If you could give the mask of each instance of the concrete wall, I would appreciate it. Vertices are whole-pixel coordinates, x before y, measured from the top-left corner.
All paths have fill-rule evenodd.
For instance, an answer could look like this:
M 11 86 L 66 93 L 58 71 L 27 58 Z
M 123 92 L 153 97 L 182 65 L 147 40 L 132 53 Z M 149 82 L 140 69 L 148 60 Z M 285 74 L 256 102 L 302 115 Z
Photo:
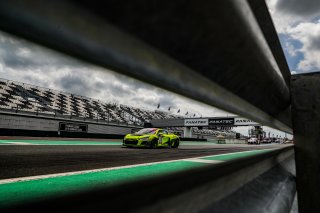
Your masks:
M 246 141 L 245 140 L 237 139 L 226 139 L 222 140 L 217 140 L 218 143 L 233 144 L 246 144 Z
M 156 120 L 151 120 L 150 123 L 151 123 L 153 127 L 168 127 L 168 126 L 172 127 L 177 126 L 175 127 L 180 127 L 184 126 L 184 119 L 158 119 Z
M 30 117 L 26 117 L 9 115 L 0 114 L 0 128 L 13 129 L 35 130 L 44 131 L 58 131 L 59 124 L 59 120 L 51 120 L 39 118 Z
M 88 133 L 108 134 L 120 134 L 122 135 L 131 133 L 131 129 L 133 128 L 127 127 L 112 126 L 97 124 L 88 124 Z
M 122 135 L 126 134 L 131 133 L 131 129 L 136 127 L 111 125 L 100 123 L 95 123 L 83 121 L 57 119 L 53 118 L 44 118 L 32 116 L 24 116 L 17 114 L 6 114 L 0 113 L 0 129 L 6 129 L 29 130 L 41 131 L 52 132 L 58 132 L 59 126 L 59 122 L 77 123 L 88 124 L 88 133 L 93 134 L 115 134 Z

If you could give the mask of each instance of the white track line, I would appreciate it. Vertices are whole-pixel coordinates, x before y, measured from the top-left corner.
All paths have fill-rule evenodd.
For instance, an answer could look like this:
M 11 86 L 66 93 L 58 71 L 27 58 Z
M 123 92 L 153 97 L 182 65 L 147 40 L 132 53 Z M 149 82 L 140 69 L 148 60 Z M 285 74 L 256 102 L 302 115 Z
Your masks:
M 32 145 L 30 143 L 24 142 L 2 142 L 6 144 L 19 145 Z
M 191 158 L 179 159 L 175 160 L 163 161 L 148 163 L 138 164 L 123 166 L 105 168 L 89 170 L 85 170 L 73 172 L 58 173 L 46 175 L 42 175 L 25 177 L 24 177 L 5 179 L 0 180 L 0 184 L 5 184 L 18 182 L 36 180 L 42 179 L 59 177 L 75 175 L 82 174 L 97 172 L 101 172 L 120 169 L 128 168 L 132 168 L 142 166 L 148 166 L 158 164 L 173 162 L 182 161 L 195 161 L 195 159 L 199 160 L 201 160 L 196 162 L 198 162 L 202 161 L 202 163 L 208 163 L 208 160 L 203 159 L 199 159 L 202 158 L 227 155 L 242 153 L 258 151 L 260 151 L 260 150 L 248 150 L 250 151 L 236 152 L 229 153 L 214 155 L 202 156 L 195 158 Z M 273 150 L 271 149 L 261 149 L 261 152 L 263 150 Z
M 182 161 L 193 162 L 205 163 L 212 164 L 221 163 L 225 161 L 213 160 L 209 160 L 196 158 L 192 158 L 194 159 L 190 159 L 184 160 Z

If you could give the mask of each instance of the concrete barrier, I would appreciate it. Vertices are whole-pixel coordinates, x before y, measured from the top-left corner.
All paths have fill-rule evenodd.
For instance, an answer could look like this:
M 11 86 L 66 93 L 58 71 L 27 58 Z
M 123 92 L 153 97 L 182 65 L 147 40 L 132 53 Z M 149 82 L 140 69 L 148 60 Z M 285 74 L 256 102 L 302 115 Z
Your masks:
M 243 139 L 208 139 L 208 142 L 212 143 L 221 144 L 246 144 L 246 141 Z
M 225 139 L 225 143 L 228 144 L 246 144 L 246 140 L 242 139 L 244 140 L 238 139 Z

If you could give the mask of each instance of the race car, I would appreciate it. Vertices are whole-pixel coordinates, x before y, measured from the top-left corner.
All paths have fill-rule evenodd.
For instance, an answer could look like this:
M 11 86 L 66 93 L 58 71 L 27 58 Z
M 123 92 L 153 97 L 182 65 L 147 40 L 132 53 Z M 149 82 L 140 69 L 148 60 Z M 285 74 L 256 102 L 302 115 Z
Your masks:
M 123 146 L 130 147 L 145 147 L 152 148 L 165 147 L 178 148 L 180 140 L 178 136 L 174 134 L 171 134 L 166 130 L 158 128 L 144 128 L 132 134 L 128 134 L 124 137 L 123 142 Z
M 257 138 L 255 137 L 253 137 L 248 140 L 248 144 L 260 144 L 260 140 Z

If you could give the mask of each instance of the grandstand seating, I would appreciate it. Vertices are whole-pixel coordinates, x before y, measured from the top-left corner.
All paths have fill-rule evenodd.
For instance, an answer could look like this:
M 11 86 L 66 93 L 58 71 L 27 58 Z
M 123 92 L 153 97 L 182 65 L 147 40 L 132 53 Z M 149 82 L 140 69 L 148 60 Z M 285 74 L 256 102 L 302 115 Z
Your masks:
M 144 122 L 148 122 L 152 119 L 157 119 L 174 118 L 179 117 L 160 111 L 151 111 L 128 106 L 109 103 L 104 103 L 99 100 L 54 90 L 40 87 L 18 82 L 2 79 L 0 79 L 0 109 L 15 110 L 13 111 L 40 113 L 61 116 L 67 116 L 99 120 L 105 120 L 111 122 L 122 123 L 126 123 L 134 125 L 143 125 Z
M 4 79 L 0 79 L 0 109 L 5 110 L 14 111 L 17 113 L 21 113 L 25 112 L 38 114 L 60 116 L 66 116 L 70 118 L 90 119 L 100 121 L 102 120 L 113 123 L 120 123 L 138 126 L 142 126 L 144 122 L 148 122 L 153 119 L 183 118 L 179 116 L 158 110 L 153 111 L 124 105 L 120 105 L 112 103 L 104 103 L 99 100 L 59 91 L 40 87 L 19 82 Z M 226 136 L 234 135 L 235 131 L 217 131 L 205 129 L 200 130 L 194 127 L 193 132 L 196 134 L 200 134 L 217 136 L 219 134 Z M 175 128 L 173 131 L 181 132 L 183 128 Z

